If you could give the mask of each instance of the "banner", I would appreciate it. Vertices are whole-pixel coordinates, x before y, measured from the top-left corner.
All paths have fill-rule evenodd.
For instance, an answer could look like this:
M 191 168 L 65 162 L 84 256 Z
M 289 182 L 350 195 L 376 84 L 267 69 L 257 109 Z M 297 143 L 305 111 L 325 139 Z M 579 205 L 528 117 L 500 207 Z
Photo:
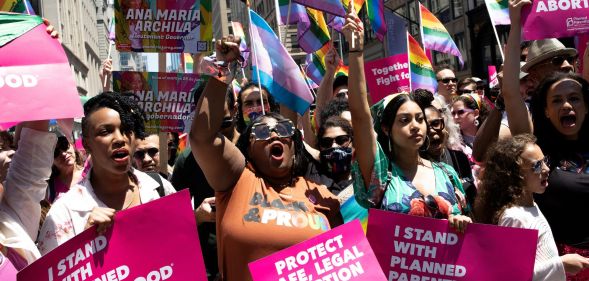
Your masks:
M 181 132 L 188 131 L 193 117 L 192 113 L 195 109 L 198 98 L 196 95 L 196 89 L 206 80 L 198 74 L 182 73 L 133 72 L 125 72 L 113 71 L 114 91 L 122 93 L 133 93 L 140 107 L 145 111 L 147 118 L 145 126 L 148 132 Z
M 507 280 L 532 281 L 538 231 L 534 230 L 478 224 L 468 224 L 465 234 L 458 234 L 450 229 L 448 221 L 402 214 L 374 209 L 369 209 L 367 238 L 372 246 L 379 262 L 389 281 L 398 280 L 425 280 L 488 281 Z
M 354 220 L 306 241 L 293 246 L 256 261 L 250 263 L 249 268 L 254 281 L 330 280 L 360 280 L 385 281 L 386 279 L 370 246 L 365 236 L 359 221 Z
M 491 88 L 491 89 L 499 85 L 498 75 L 496 69 L 497 68 L 493 65 L 489 65 L 488 67 L 488 71 L 489 79 L 488 77 L 489 84 L 489 88 Z
M 148 203 L 119 212 L 115 215 L 114 224 L 102 235 L 98 235 L 95 227 L 88 229 L 55 249 L 18 273 L 16 281 L 55 281 L 59 280 L 82 281 L 130 280 L 135 281 L 159 280 L 176 281 L 195 280 L 202 281 L 207 280 L 197 233 L 196 223 L 190 200 L 189 191 L 182 191 Z
M 115 2 L 116 36 L 116 49 L 122 52 L 150 52 L 173 53 L 195 53 L 212 51 L 212 0 L 189 0 L 181 1 L 147 0 L 138 1 L 118 0 Z
M 407 21 L 397 15 L 391 11 L 387 9 L 384 13 L 387 26 L 386 44 L 387 46 L 387 55 L 407 54 L 408 50 L 407 43 L 406 44 L 407 36 Z
M 10 123 L 34 120 L 61 119 L 83 117 L 83 112 L 75 81 L 65 53 L 59 41 L 51 37 L 46 31 L 46 27 L 40 17 L 17 14 L 5 14 L 0 14 L 0 66 L 0 123 Z
M 522 13 L 522 18 L 523 40 L 536 40 L 550 38 L 571 37 L 580 34 L 589 32 L 589 6 L 587 1 L 573 0 L 538 0 L 533 2 L 531 7 L 524 7 Z
M 371 61 L 365 63 L 365 73 L 367 85 L 374 104 L 389 94 L 403 92 L 403 91 L 410 92 L 410 84 L 409 65 L 407 53 L 402 54 L 394 55 L 387 58 Z

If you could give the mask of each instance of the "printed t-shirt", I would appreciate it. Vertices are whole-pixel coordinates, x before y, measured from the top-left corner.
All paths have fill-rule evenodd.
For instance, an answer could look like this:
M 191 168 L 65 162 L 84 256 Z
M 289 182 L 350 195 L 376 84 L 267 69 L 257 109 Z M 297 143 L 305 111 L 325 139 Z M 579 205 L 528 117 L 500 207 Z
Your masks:
M 233 189 L 229 191 L 216 193 L 219 268 L 224 281 L 233 281 L 252 280 L 247 265 L 251 262 L 318 235 L 341 223 L 341 217 L 338 199 L 324 187 L 299 177 L 293 187 L 287 187 L 277 192 L 247 166 Z

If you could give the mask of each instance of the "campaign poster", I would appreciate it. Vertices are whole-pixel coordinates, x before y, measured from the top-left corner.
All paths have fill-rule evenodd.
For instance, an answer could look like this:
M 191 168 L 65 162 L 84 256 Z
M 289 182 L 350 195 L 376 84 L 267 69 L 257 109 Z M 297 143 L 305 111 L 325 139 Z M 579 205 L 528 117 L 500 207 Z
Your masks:
M 373 209 L 369 209 L 367 237 L 385 274 L 389 281 L 437 280 L 474 281 L 488 281 L 507 280 L 532 281 L 538 234 L 537 230 L 503 227 L 480 224 L 469 224 L 464 234 L 460 234 L 451 229 L 447 220 L 420 217 Z
M 522 10 L 522 16 L 523 40 L 536 40 L 548 38 L 552 38 L 571 37 L 580 34 L 589 33 L 589 5 L 587 0 L 536 0 Z
M 156 0 L 115 0 L 116 41 L 116 49 L 122 52 L 148 52 L 171 53 L 196 53 L 212 51 L 212 4 L 212 0 L 182 0 L 178 1 Z
M 147 131 L 151 133 L 156 132 L 185 132 L 189 130 L 198 98 L 197 89 L 206 82 L 205 76 L 201 76 L 197 74 L 181 73 L 141 72 L 125 71 L 121 72 L 113 71 L 114 91 L 121 93 L 132 93 L 139 106 L 143 109 L 147 117 L 145 126 Z
M 395 55 L 385 58 L 367 62 L 365 64 L 365 73 L 367 85 L 374 104 L 376 103 L 386 96 L 390 94 L 403 92 L 404 91 L 409 92 L 410 84 L 409 63 L 407 53 Z
M 387 281 L 365 236 L 359 220 L 354 220 L 301 243 L 295 245 L 266 257 L 250 263 L 249 268 L 254 281 L 289 281 L 342 280 L 358 280 Z
M 114 224 L 103 234 L 98 234 L 95 226 L 81 233 L 47 254 L 18 273 L 16 281 L 56 281 L 60 280 L 75 281 L 118 280 L 141 281 L 153 280 L 184 281 L 188 280 L 207 281 L 206 274 L 197 233 L 196 223 L 190 200 L 189 191 L 182 191 L 148 203 L 119 212 L 115 215 Z

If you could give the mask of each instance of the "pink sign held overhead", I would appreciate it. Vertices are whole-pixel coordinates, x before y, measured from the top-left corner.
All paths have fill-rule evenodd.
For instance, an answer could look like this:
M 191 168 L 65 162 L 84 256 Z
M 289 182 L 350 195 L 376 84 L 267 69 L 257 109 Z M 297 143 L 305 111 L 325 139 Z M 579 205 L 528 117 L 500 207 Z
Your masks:
M 369 210 L 367 237 L 372 246 L 379 262 L 389 281 L 397 280 L 402 281 L 423 280 L 488 281 L 507 280 L 532 281 L 538 231 L 534 230 L 502 227 L 490 225 L 476 224 L 470 224 L 464 234 L 458 234 L 449 228 L 448 221 L 402 214 L 374 209 Z
M 249 264 L 249 268 L 254 281 L 282 281 L 357 280 L 386 281 L 386 279 L 370 246 L 365 236 L 359 221 L 354 220 L 308 240 L 278 252 Z
M 580 34 L 589 33 L 589 5 L 587 1 L 573 0 L 535 0 L 531 6 L 523 8 L 522 15 L 523 40 L 536 40 L 548 38 L 552 38 L 571 37 Z
M 408 56 L 404 53 L 377 60 L 371 61 L 365 63 L 365 73 L 367 84 L 373 103 L 376 103 L 386 96 L 393 93 L 397 93 L 410 90 L 410 80 Z
M 152 280 L 182 281 L 189 280 L 206 281 L 207 279 L 197 233 L 196 223 L 190 200 L 190 195 L 187 190 L 117 213 L 113 225 L 104 235 L 98 235 L 95 227 L 88 229 L 52 251 L 18 273 L 16 281 L 47 281 L 68 280 L 89 281 L 122 280 L 143 281 Z
M 488 71 L 489 79 L 488 77 L 489 84 L 489 88 L 493 88 L 499 85 L 498 75 L 496 69 L 497 68 L 493 65 L 489 65 L 488 67 Z

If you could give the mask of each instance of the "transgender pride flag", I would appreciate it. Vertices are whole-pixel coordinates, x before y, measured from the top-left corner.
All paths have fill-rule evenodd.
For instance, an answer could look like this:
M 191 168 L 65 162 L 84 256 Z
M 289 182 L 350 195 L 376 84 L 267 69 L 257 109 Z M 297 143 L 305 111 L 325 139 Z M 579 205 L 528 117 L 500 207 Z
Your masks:
M 253 52 L 252 65 L 253 81 L 264 85 L 279 103 L 302 115 L 305 113 L 314 99 L 298 66 L 267 23 L 257 14 L 253 10 L 249 9 L 251 23 L 250 24 L 250 36 Z

